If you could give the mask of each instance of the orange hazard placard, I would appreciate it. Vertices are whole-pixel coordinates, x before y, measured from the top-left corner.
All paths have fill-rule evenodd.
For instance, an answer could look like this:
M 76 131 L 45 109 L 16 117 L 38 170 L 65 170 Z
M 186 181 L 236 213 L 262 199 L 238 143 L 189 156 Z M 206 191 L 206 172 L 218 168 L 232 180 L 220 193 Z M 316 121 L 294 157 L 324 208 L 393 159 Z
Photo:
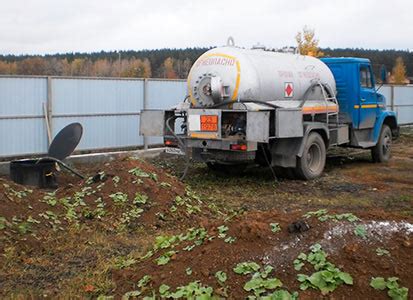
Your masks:
M 201 131 L 218 131 L 218 116 L 216 115 L 201 115 L 200 118 L 201 127 Z

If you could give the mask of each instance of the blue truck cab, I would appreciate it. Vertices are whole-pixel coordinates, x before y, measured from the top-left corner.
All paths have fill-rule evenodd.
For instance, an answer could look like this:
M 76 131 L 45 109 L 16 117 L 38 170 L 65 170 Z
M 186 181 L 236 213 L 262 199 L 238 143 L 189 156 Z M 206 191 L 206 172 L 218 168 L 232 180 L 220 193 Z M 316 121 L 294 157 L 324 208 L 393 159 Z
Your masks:
M 375 86 L 375 80 L 371 64 L 369 59 L 362 58 L 342 57 L 340 58 L 323 58 L 321 59 L 331 70 L 336 81 L 337 97 L 340 109 L 340 122 L 344 124 L 348 124 L 350 129 L 350 146 L 362 148 L 372 148 L 373 161 L 386 161 L 386 147 L 390 147 L 391 139 L 396 138 L 399 130 L 395 113 L 386 109 L 386 100 L 384 96 L 378 92 Z M 385 77 L 381 79 L 385 82 Z

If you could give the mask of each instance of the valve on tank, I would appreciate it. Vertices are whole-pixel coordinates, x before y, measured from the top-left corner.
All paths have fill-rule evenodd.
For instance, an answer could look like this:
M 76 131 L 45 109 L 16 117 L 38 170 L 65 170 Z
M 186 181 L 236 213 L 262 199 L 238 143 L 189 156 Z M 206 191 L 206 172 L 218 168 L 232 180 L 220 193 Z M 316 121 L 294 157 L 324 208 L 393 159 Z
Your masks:
M 223 85 L 223 83 L 220 77 L 209 73 L 207 74 L 203 74 L 203 76 L 199 76 L 198 80 L 195 81 L 196 86 L 194 88 L 194 96 L 197 100 L 200 105 L 204 106 L 210 106 L 222 102 L 224 99 L 229 97 L 229 87 Z

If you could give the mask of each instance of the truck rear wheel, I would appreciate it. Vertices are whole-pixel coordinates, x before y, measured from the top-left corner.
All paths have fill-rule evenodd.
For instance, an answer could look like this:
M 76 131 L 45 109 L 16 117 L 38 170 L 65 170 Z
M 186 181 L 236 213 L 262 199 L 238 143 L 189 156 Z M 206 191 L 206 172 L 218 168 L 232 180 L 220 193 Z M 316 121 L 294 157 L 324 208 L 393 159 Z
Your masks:
M 297 166 L 295 172 L 298 178 L 305 180 L 310 180 L 319 177 L 322 173 L 324 169 L 326 160 L 326 147 L 323 139 L 319 133 L 315 132 L 311 132 L 308 137 L 303 151 L 302 156 L 297 159 Z
M 371 150 L 371 151 L 373 162 L 388 162 L 391 156 L 391 152 L 392 134 L 391 130 L 388 125 L 383 124 L 381 132 L 378 140 L 376 146 L 374 146 Z

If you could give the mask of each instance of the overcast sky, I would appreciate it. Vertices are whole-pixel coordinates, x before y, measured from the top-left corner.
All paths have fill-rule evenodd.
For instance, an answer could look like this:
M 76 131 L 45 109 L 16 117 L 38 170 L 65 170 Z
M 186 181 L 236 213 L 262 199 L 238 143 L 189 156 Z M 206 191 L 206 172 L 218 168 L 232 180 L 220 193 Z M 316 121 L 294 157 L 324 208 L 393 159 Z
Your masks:
M 287 45 L 295 45 L 294 35 L 306 25 L 314 29 L 322 47 L 355 47 L 387 49 L 413 49 L 413 0 L 401 0 L 376 1 L 368 0 L 313 0 L 309 1 L 289 0 L 191 0 L 52 0 L 2 0 L 0 12 L 0 54 L 40 54 L 62 52 L 93 52 L 103 50 L 114 50 L 199 47 L 225 44 L 228 36 L 233 36 L 237 45 L 248 47 L 258 43 L 277 48 Z

